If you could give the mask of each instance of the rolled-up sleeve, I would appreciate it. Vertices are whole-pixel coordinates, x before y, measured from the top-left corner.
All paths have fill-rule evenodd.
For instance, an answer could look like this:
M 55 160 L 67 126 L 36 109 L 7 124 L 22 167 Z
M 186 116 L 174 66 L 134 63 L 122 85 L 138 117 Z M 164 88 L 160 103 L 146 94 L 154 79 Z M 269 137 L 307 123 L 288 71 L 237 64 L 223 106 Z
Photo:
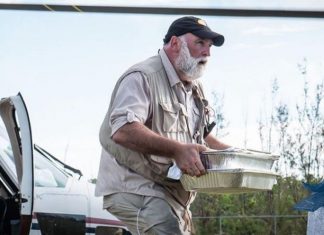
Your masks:
M 144 75 L 139 72 L 134 72 L 126 76 L 120 84 L 112 105 L 112 110 L 110 118 L 110 123 L 112 128 L 112 132 L 111 136 L 121 127 L 127 123 L 131 123 L 135 121 L 139 122 L 144 124 L 147 120 L 150 115 L 150 95 L 147 82 L 144 78 Z

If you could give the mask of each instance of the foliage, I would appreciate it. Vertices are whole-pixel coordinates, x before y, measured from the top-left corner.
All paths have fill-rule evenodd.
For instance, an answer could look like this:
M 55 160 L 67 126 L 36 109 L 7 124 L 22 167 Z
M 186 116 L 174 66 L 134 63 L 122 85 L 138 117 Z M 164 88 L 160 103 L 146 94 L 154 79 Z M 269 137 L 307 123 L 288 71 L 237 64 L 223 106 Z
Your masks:
M 280 159 L 274 168 L 280 175 L 272 191 L 259 193 L 218 195 L 214 194 L 199 194 L 191 208 L 198 235 L 208 234 L 228 234 L 232 235 L 265 234 L 283 234 L 306 234 L 307 222 L 307 213 L 293 210 L 293 205 L 302 199 L 308 196 L 308 192 L 302 187 L 302 182 L 314 183 L 320 181 L 324 171 L 323 161 L 320 156 L 324 151 L 324 110 L 323 106 L 324 90 L 324 81 L 313 84 L 308 79 L 306 59 L 298 66 L 303 83 L 302 100 L 297 100 L 293 107 L 279 100 L 280 87 L 277 79 L 273 80 L 271 96 L 272 103 L 269 115 L 261 112 L 258 122 L 261 150 L 280 153 Z M 217 114 L 216 119 L 220 122 L 215 133 L 226 133 L 227 123 L 222 111 L 222 105 L 218 103 L 223 100 L 214 93 Z M 291 214 L 296 217 L 286 217 Z
M 88 180 L 90 182 L 88 183 L 96 184 L 97 180 L 97 178 L 92 178 Z
M 191 208 L 197 233 L 198 235 L 211 234 L 225 234 L 232 235 L 265 234 L 280 234 L 284 235 L 289 234 L 306 234 L 307 218 L 306 213 L 293 210 L 293 205 L 302 198 L 306 197 L 308 192 L 304 190 L 301 182 L 297 179 L 293 177 L 286 177 L 288 178 L 279 177 L 278 182 L 270 192 L 265 192 L 238 194 L 227 194 L 223 195 L 211 194 L 198 194 L 196 199 Z M 295 215 L 296 218 L 283 217 L 283 215 Z
M 215 92 L 212 93 L 213 99 L 213 108 L 214 114 L 213 114 L 216 124 L 215 128 L 214 129 L 214 134 L 219 137 L 223 137 L 227 135 L 226 129 L 229 125 L 229 123 L 226 119 L 223 110 L 223 105 L 224 95 L 221 95 Z
M 296 102 L 295 109 L 291 109 L 287 104 L 275 100 L 279 91 L 279 86 L 277 80 L 274 80 L 272 90 L 272 106 L 270 118 L 264 117 L 259 119 L 259 134 L 263 149 L 267 142 L 268 151 L 276 151 L 280 153 L 281 158 L 277 165 L 276 170 L 283 175 L 287 177 L 293 175 L 307 182 L 311 182 L 313 178 L 319 178 L 323 173 L 323 162 L 321 162 L 320 156 L 324 150 L 324 116 L 323 109 L 324 81 L 314 84 L 312 88 L 307 75 L 307 65 L 305 60 L 304 63 L 298 66 L 303 80 L 303 84 L 302 100 Z

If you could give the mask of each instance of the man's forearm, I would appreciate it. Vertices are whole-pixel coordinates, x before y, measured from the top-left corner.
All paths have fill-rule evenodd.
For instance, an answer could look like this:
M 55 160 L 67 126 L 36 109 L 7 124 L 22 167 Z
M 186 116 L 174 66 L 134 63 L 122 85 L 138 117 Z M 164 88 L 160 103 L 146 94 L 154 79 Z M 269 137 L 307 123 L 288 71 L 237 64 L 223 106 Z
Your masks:
M 216 138 L 211 134 L 209 134 L 205 139 L 206 142 L 210 148 L 214 149 L 221 150 L 231 147 L 232 146 L 226 145 L 228 144 L 223 143 Z
M 199 176 L 206 173 L 200 159 L 199 152 L 205 151 L 206 147 L 202 145 L 198 144 L 188 143 L 183 143 L 163 137 L 152 131 L 142 124 L 138 122 L 134 122 L 132 123 L 128 123 L 121 127 L 112 137 L 115 142 L 125 147 L 141 153 L 150 154 L 172 158 L 176 161 L 177 165 L 183 172 L 188 174 L 192 176 Z
M 142 124 L 137 122 L 127 123 L 118 130 L 112 137 L 112 138 L 116 143 L 121 145 L 132 150 L 147 154 L 152 154 L 160 156 L 170 157 L 174 156 L 176 151 L 180 148 L 182 144 L 180 142 L 163 137 L 159 135 L 152 131 Z

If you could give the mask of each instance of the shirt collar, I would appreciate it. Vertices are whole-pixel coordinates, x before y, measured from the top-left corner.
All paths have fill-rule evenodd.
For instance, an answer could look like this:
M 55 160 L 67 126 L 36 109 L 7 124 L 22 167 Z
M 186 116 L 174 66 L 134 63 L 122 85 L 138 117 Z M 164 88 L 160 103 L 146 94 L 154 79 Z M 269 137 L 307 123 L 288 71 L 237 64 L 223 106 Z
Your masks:
M 178 87 L 182 87 L 187 90 L 191 90 L 193 86 L 196 86 L 197 80 L 194 81 L 186 86 L 186 89 L 177 74 L 166 53 L 163 48 L 159 50 L 159 56 L 161 57 L 162 63 L 166 71 L 167 76 L 169 80 L 171 87 L 175 86 L 176 84 Z
M 181 83 L 181 81 L 176 72 L 168 57 L 163 48 L 159 50 L 159 54 L 161 58 L 163 66 L 164 66 L 165 70 L 171 86 L 172 87 L 177 84 L 180 83 Z

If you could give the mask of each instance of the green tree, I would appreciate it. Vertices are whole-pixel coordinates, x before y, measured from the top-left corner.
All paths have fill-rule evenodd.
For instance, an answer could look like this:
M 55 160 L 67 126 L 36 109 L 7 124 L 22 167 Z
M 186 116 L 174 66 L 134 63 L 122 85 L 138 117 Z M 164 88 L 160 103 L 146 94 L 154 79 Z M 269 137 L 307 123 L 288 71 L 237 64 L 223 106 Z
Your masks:
M 298 66 L 303 83 L 302 100 L 297 100 L 293 107 L 279 100 L 280 85 L 277 79 L 273 80 L 271 96 L 272 103 L 270 113 L 262 112 L 258 121 L 260 142 L 262 150 L 279 153 L 281 157 L 275 166 L 275 170 L 280 174 L 272 191 L 243 194 L 227 194 L 223 195 L 199 193 L 195 202 L 191 207 L 198 235 L 203 234 L 262 234 L 276 235 L 297 234 L 305 234 L 307 225 L 307 213 L 293 210 L 294 204 L 307 196 L 308 192 L 303 187 L 302 182 L 317 182 L 324 171 L 319 155 L 324 151 L 324 110 L 323 106 L 324 80 L 315 84 L 310 84 L 307 72 L 307 60 Z M 215 130 L 216 134 L 226 133 L 227 123 L 220 103 L 224 98 L 214 93 L 215 102 L 219 104 L 214 108 L 216 119 L 219 123 Z M 293 215 L 297 218 L 288 218 L 284 215 Z

